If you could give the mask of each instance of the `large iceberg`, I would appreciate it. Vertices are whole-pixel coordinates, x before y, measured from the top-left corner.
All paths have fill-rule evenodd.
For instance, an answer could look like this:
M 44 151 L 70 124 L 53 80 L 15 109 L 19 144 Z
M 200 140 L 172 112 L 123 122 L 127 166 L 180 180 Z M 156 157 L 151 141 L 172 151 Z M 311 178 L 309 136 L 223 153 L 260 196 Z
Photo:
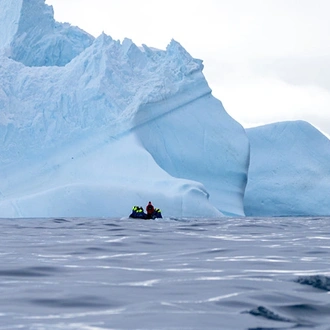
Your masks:
M 313 126 L 305 121 L 289 121 L 276 123 L 258 127 L 247 129 L 247 134 L 249 138 L 251 147 L 251 154 L 248 181 L 245 194 L 245 212 L 247 216 L 287 216 L 330 215 L 330 140 Z
M 145 205 L 149 200 L 162 209 L 165 216 L 184 217 L 217 217 L 230 214 L 244 215 L 243 199 L 249 163 L 249 143 L 244 128 L 227 114 L 220 101 L 214 98 L 202 72 L 202 61 L 191 57 L 179 43 L 172 40 L 164 51 L 145 46 L 139 48 L 129 39 L 119 42 L 104 34 L 95 39 L 85 32 L 66 23 L 62 24 L 54 21 L 52 7 L 45 4 L 45 0 L 0 0 L 0 153 L 0 217 L 70 217 L 93 216 L 120 217 L 128 215 L 133 205 Z

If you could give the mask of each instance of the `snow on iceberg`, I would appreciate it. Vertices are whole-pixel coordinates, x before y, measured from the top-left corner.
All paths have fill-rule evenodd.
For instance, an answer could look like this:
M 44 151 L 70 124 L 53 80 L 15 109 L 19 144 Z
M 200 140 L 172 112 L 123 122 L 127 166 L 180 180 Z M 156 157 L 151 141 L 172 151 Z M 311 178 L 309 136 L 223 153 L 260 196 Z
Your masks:
M 253 128 L 247 129 L 247 134 L 249 138 L 251 149 L 249 175 L 248 183 L 246 189 L 244 202 L 246 215 L 253 216 L 330 215 L 330 140 L 310 124 L 303 121 L 293 121 L 291 122 L 281 122 Z
M 165 51 L 146 47 L 139 48 L 129 39 L 119 42 L 104 34 L 93 40 L 81 30 L 54 22 L 52 9 L 41 0 L 22 0 L 17 8 L 8 0 L 0 0 L 6 22 L 19 22 L 18 28 L 8 26 L 0 40 L 0 142 L 0 217 L 128 216 L 133 205 L 144 205 L 150 200 L 163 211 L 163 216 L 188 217 L 218 217 L 224 214 L 244 215 L 243 200 L 249 160 L 249 143 L 244 129 L 226 113 L 220 101 L 214 98 L 202 72 L 202 61 L 192 58 L 178 42 L 172 40 Z

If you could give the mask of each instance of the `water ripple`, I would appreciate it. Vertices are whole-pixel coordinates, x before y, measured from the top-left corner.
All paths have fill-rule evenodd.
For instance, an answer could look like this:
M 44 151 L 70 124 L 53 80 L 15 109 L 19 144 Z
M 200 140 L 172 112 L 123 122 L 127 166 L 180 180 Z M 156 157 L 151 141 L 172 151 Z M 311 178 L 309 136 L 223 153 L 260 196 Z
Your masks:
M 77 329 L 200 330 L 295 329 L 330 330 L 330 272 L 329 267 L 330 249 L 327 243 L 330 237 L 330 218 L 242 218 L 202 219 L 162 219 L 155 221 L 132 221 L 128 219 L 79 218 L 33 219 L 1 219 L 0 250 L 1 262 L 0 329 Z
M 60 270 L 61 269 L 57 267 L 41 266 L 43 267 L 40 266 L 36 267 L 28 267 L 24 268 L 8 269 L 4 269 L 0 270 L 0 276 L 13 277 L 42 277 L 49 276 L 57 274 Z
M 110 302 L 107 300 L 94 296 L 79 296 L 72 298 L 56 298 L 30 299 L 28 303 L 44 306 L 42 307 L 57 308 L 81 308 L 83 307 L 88 308 L 111 307 L 119 307 L 119 304 L 114 302 Z
M 329 277 L 322 275 L 314 275 L 312 276 L 302 276 L 298 278 L 295 280 L 296 282 L 304 285 L 308 285 L 318 289 L 326 291 L 330 291 L 330 277 Z

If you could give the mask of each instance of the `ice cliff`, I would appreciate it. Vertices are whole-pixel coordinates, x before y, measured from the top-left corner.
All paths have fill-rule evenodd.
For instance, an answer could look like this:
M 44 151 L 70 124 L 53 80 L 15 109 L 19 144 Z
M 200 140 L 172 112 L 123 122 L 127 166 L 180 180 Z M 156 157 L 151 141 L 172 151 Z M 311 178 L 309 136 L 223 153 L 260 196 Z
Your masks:
M 131 40 L 117 41 L 104 34 L 95 39 L 85 32 L 68 24 L 55 22 L 52 8 L 40 0 L 0 0 L 0 119 L 0 217 L 21 217 L 98 216 L 117 217 L 128 216 L 133 205 L 145 205 L 149 200 L 162 209 L 165 216 L 186 217 L 193 216 L 218 217 L 224 214 L 244 215 L 243 199 L 249 162 L 249 144 L 244 128 L 226 113 L 220 101 L 214 98 L 202 72 L 202 61 L 194 58 L 177 42 L 172 40 L 164 51 L 145 46 L 139 48 Z
M 291 122 L 281 122 L 253 128 L 247 129 L 247 133 L 251 146 L 251 154 L 248 183 L 245 194 L 245 211 L 247 216 L 291 216 L 330 215 L 330 140 L 314 127 L 305 121 L 293 121 Z

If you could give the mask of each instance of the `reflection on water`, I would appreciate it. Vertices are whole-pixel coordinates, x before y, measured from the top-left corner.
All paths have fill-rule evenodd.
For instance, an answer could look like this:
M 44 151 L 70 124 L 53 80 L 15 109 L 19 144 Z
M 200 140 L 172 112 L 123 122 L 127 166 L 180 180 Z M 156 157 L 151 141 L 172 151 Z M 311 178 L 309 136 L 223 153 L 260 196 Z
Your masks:
M 166 219 L 154 221 L 144 221 L 121 219 L 1 219 L 0 316 L 0 329 L 183 329 L 330 329 L 330 250 L 326 243 L 330 238 L 330 218 L 300 218 L 243 218 L 205 219 Z

